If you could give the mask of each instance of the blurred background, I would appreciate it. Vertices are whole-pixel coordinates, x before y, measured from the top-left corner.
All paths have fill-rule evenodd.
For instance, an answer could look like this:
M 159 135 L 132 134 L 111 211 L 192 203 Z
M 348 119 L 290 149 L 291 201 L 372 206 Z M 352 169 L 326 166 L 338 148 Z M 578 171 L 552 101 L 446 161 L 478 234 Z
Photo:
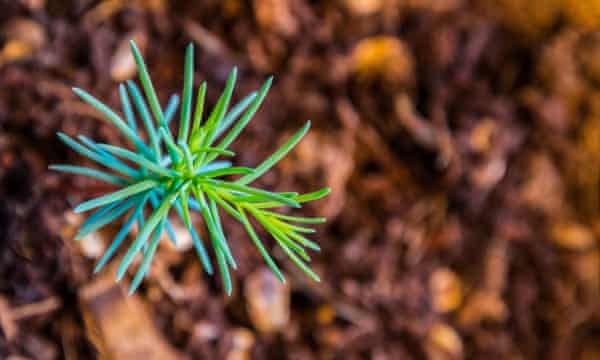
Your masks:
M 1 0 L 0 5 L 0 359 L 378 359 L 600 359 L 600 194 L 600 0 L 226 0 L 182 1 L 152 0 Z M 219 279 L 205 276 L 186 236 L 177 248 L 163 240 L 148 277 L 136 294 L 128 298 L 114 282 L 111 268 L 93 277 L 92 267 L 114 235 L 116 226 L 93 234 L 78 243 L 73 238 L 82 217 L 71 212 L 73 205 L 111 189 L 90 179 L 47 171 L 49 163 L 90 164 L 61 144 L 54 133 L 83 134 L 103 142 L 126 144 L 114 128 L 72 94 L 70 87 L 79 86 L 118 109 L 117 84 L 135 76 L 135 67 L 127 46 L 134 38 L 143 53 L 162 103 L 182 86 L 184 48 L 191 41 L 196 49 L 196 83 L 208 80 L 208 104 L 214 104 L 233 65 L 240 67 L 236 100 L 258 87 L 270 73 L 275 75 L 274 85 L 260 111 L 233 148 L 241 165 L 256 165 L 310 118 L 314 128 L 289 156 L 258 183 L 267 189 L 308 192 L 329 185 L 333 194 L 303 209 L 302 214 L 328 217 L 315 236 L 323 251 L 314 255 L 313 265 L 323 282 L 312 283 L 263 235 L 288 277 L 287 285 L 280 285 L 267 270 L 243 228 L 228 218 L 224 225 L 239 268 L 234 274 L 234 295 L 225 297 Z

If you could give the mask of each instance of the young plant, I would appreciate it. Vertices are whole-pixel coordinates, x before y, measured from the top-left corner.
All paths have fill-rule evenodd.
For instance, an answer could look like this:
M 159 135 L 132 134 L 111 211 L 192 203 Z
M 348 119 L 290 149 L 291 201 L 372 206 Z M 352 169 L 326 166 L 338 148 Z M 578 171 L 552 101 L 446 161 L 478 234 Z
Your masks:
M 259 90 L 248 95 L 230 108 L 230 103 L 237 75 L 236 67 L 231 71 L 224 90 L 211 112 L 204 118 L 205 81 L 198 87 L 195 105 L 192 110 L 194 51 L 190 43 L 185 54 L 184 78 L 179 126 L 176 135 L 171 130 L 171 122 L 179 105 L 179 96 L 173 95 L 163 111 L 143 60 L 135 44 L 131 40 L 131 49 L 136 63 L 142 90 L 132 81 L 120 85 L 119 90 L 124 120 L 114 111 L 83 90 L 76 88 L 72 89 L 79 97 L 102 113 L 133 145 L 133 150 L 95 142 L 82 135 L 77 136 L 79 141 L 59 132 L 58 137 L 72 149 L 107 169 L 102 170 L 72 165 L 50 165 L 52 170 L 85 175 L 118 186 L 120 190 L 79 204 L 74 211 L 79 213 L 97 209 L 84 221 L 75 238 L 80 239 L 119 218 L 124 218 L 122 227 L 95 267 L 96 273 L 111 259 L 123 242 L 133 225 L 137 222 L 139 231 L 121 261 L 115 278 L 120 281 L 138 253 L 142 254 L 142 260 L 130 286 L 130 293 L 135 292 L 148 270 L 164 230 L 174 243 L 176 238 L 168 216 L 172 211 L 179 217 L 191 235 L 195 249 L 206 272 L 212 275 L 214 269 L 205 246 L 212 247 L 227 295 L 232 291 L 230 270 L 237 267 L 222 226 L 221 215 L 225 212 L 241 223 L 263 258 L 281 282 L 285 282 L 284 276 L 256 233 L 251 218 L 268 232 L 287 256 L 315 281 L 320 279 L 306 264 L 311 260 L 305 249 L 319 250 L 319 246 L 304 235 L 316 231 L 306 225 L 322 223 L 326 219 L 285 215 L 271 210 L 283 206 L 300 208 L 301 204 L 322 198 L 329 193 L 328 187 L 305 195 L 294 192 L 271 192 L 249 185 L 272 167 L 292 149 L 308 131 L 310 126 L 309 121 L 281 147 L 255 168 L 235 166 L 228 160 L 220 160 L 236 155 L 228 148 L 250 121 L 263 101 L 272 81 L 269 77 Z M 205 244 L 192 224 L 191 211 L 200 213 L 209 233 Z M 140 119 L 146 136 L 142 137 L 137 119 Z

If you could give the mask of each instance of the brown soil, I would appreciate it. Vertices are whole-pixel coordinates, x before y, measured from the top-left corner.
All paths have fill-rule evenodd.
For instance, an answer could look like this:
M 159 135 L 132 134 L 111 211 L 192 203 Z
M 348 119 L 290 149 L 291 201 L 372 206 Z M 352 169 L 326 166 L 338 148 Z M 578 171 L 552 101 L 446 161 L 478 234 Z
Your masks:
M 540 359 L 600 359 L 600 194 L 600 36 L 594 31 L 600 24 L 599 1 L 457 0 L 264 0 L 180 1 L 4 0 L 0 8 L 0 358 L 21 359 L 159 358 L 226 359 L 458 359 L 463 358 Z M 234 147 L 240 164 L 255 165 L 309 118 L 314 128 L 290 156 L 260 181 L 261 186 L 289 191 L 309 191 L 330 185 L 333 194 L 301 211 L 330 218 L 314 237 L 323 248 L 312 260 L 323 281 L 317 285 L 298 272 L 277 248 L 272 251 L 288 273 L 288 286 L 279 286 L 271 277 L 241 226 L 228 218 L 224 225 L 238 264 L 231 298 L 224 297 L 218 277 L 205 277 L 193 252 L 162 245 L 148 277 L 136 295 L 127 299 L 113 283 L 109 269 L 99 276 L 91 273 L 98 251 L 116 230 L 111 228 L 79 243 L 72 237 L 82 219 L 71 212 L 73 205 L 110 189 L 96 181 L 47 171 L 49 163 L 86 163 L 62 144 L 54 133 L 84 134 L 104 142 L 124 143 L 113 128 L 72 94 L 70 86 L 81 87 L 117 108 L 117 83 L 134 75 L 126 44 L 133 37 L 141 47 L 162 102 L 180 89 L 184 48 L 189 41 L 196 43 L 196 79 L 209 81 L 208 103 L 214 104 L 232 65 L 240 68 L 236 98 L 256 88 L 271 73 L 276 81 L 260 111 Z

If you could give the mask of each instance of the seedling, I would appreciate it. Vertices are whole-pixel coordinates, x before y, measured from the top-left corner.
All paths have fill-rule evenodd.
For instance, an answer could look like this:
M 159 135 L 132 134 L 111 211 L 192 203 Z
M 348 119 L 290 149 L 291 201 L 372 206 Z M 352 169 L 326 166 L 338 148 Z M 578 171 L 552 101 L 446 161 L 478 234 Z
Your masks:
M 263 258 L 280 281 L 285 282 L 284 276 L 256 233 L 251 218 L 268 232 L 283 251 L 298 267 L 315 280 L 320 279 L 306 264 L 311 260 L 306 249 L 319 250 L 319 246 L 304 235 L 316 231 L 306 225 L 323 223 L 326 219 L 286 215 L 272 210 L 279 207 L 300 208 L 302 204 L 325 197 L 330 190 L 326 188 L 307 194 L 268 191 L 249 185 L 270 169 L 290 151 L 309 130 L 310 120 L 281 147 L 255 168 L 235 166 L 227 159 L 235 155 L 228 148 L 250 121 L 263 101 L 272 83 L 272 77 L 268 78 L 261 88 L 243 98 L 240 102 L 229 108 L 237 74 L 236 67 L 231 71 L 222 94 L 207 117 L 203 118 L 206 88 L 206 81 L 197 90 L 196 103 L 192 112 L 194 52 L 191 43 L 186 49 L 180 120 L 177 135 L 171 131 L 171 123 L 180 104 L 178 95 L 172 95 L 164 111 L 159 102 L 145 64 L 135 43 L 131 40 L 131 50 L 136 63 L 142 90 L 132 81 L 119 85 L 119 91 L 124 118 L 85 91 L 78 88 L 72 89 L 82 100 L 95 108 L 123 134 L 133 146 L 133 150 L 96 142 L 80 134 L 76 139 L 59 132 L 58 137 L 75 151 L 104 167 L 102 170 L 72 165 L 50 165 L 52 170 L 85 175 L 121 187 L 117 191 L 79 204 L 73 211 L 80 213 L 96 209 L 81 226 L 75 238 L 80 239 L 122 217 L 122 227 L 95 267 L 95 272 L 100 271 L 123 243 L 132 226 L 137 222 L 139 231 L 118 266 L 116 278 L 120 282 L 138 253 L 142 255 L 141 263 L 131 283 L 130 294 L 137 289 L 148 270 L 159 243 L 161 233 L 165 230 L 172 242 L 177 241 L 168 215 L 173 212 L 179 217 L 189 232 L 203 268 L 208 274 L 213 275 L 213 267 L 206 247 L 212 248 L 226 293 L 231 294 L 232 288 L 229 270 L 237 267 L 222 226 L 221 217 L 224 211 L 241 223 Z M 199 212 L 208 231 L 208 238 L 206 242 L 201 239 L 193 224 L 190 212 Z

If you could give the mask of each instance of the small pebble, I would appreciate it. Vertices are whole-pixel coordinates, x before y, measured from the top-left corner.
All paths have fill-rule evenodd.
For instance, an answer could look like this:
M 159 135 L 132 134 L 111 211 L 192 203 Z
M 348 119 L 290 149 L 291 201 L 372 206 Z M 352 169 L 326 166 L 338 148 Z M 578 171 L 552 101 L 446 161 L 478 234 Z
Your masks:
M 102 256 L 104 252 L 106 247 L 104 238 L 100 232 L 93 232 L 83 238 L 79 242 L 80 246 L 83 253 L 86 257 L 92 259 L 96 259 Z
M 245 287 L 245 291 L 246 307 L 250 318 L 255 328 L 260 332 L 266 334 L 277 332 L 287 325 L 290 317 L 290 291 L 289 286 L 280 282 L 270 270 L 264 268 L 251 273 L 246 280 Z
M 117 82 L 122 82 L 130 79 L 134 77 L 137 71 L 136 64 L 130 49 L 130 39 L 133 39 L 142 53 L 144 52 L 146 45 L 146 38 L 142 33 L 128 36 L 122 39 L 116 49 L 112 57 L 110 67 L 110 73 L 113 80 Z

